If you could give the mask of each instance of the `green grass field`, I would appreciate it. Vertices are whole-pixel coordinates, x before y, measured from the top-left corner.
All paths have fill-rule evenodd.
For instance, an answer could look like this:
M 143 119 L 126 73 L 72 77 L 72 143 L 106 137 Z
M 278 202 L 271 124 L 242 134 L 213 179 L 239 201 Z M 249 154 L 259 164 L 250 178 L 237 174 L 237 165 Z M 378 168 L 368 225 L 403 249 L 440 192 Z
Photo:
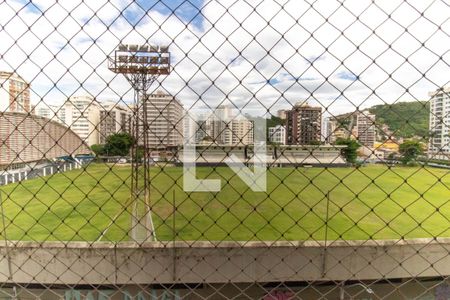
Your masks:
M 222 191 L 217 193 L 186 193 L 182 191 L 182 169 L 173 167 L 152 170 L 152 182 L 151 199 L 157 238 L 162 240 L 286 240 L 325 239 L 325 222 L 327 209 L 327 194 L 329 199 L 327 239 L 376 239 L 450 236 L 450 174 L 448 170 L 425 168 L 369 166 L 358 168 L 336 168 L 332 169 L 312 168 L 273 168 L 268 173 L 268 193 L 252 192 L 229 168 L 197 168 L 198 178 L 222 178 Z M 84 170 L 76 170 L 65 173 L 1 187 L 5 227 L 0 221 L 0 234 L 11 240 L 84 240 L 91 241 L 96 240 L 106 231 L 101 241 L 118 241 L 129 240 L 128 233 L 131 224 L 129 183 L 130 167 L 92 165 Z

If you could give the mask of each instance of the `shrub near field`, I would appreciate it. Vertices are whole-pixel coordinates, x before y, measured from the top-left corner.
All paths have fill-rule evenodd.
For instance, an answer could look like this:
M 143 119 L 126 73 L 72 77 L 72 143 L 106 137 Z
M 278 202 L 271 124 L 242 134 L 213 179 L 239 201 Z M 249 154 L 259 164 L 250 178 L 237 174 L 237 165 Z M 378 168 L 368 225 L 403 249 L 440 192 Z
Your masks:
M 222 180 L 222 191 L 215 193 L 187 193 L 182 190 L 182 168 L 169 167 L 162 169 L 152 168 L 151 202 L 157 238 L 161 240 L 272 240 L 376 239 L 426 237 L 435 236 L 450 236 L 449 226 L 450 212 L 450 174 L 446 170 L 430 168 L 368 166 L 360 168 L 275 168 L 268 171 L 268 193 L 252 192 L 228 167 L 197 168 L 197 178 L 216 178 Z M 87 240 L 118 241 L 129 240 L 128 233 L 131 224 L 129 183 L 130 167 L 95 164 L 84 170 L 77 170 L 44 178 L 31 180 L 2 187 L 7 239 L 16 240 Z M 327 202 L 329 200 L 328 223 L 328 234 L 325 238 L 325 225 Z M 0 233 L 5 234 L 2 226 Z

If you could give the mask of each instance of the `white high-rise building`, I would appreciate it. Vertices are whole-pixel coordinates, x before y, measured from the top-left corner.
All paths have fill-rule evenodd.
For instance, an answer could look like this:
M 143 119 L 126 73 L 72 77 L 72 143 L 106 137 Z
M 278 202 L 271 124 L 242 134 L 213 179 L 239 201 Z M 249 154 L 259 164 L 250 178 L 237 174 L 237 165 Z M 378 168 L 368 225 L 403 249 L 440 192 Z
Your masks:
M 336 128 L 336 124 L 335 120 L 330 117 L 325 117 L 324 119 L 323 117 L 322 132 L 322 141 L 323 141 L 328 144 L 334 143 L 335 139 L 334 135 L 333 134 Z
M 112 101 L 98 102 L 93 97 L 87 96 L 75 96 L 70 98 L 62 106 L 52 105 L 48 104 L 42 101 L 37 104 L 33 109 L 33 114 L 49 119 L 57 121 L 69 127 L 84 141 L 90 146 L 94 144 L 105 144 L 107 137 L 115 133 L 126 132 L 130 132 L 130 119 L 132 115 L 131 109 L 126 105 L 122 105 Z
M 241 116 L 234 116 L 231 107 L 227 105 L 221 105 L 215 109 L 215 110 L 204 123 L 203 129 L 201 125 L 199 130 L 206 133 L 206 135 L 209 139 L 209 142 L 218 145 L 230 145 L 234 146 L 239 145 L 250 145 L 254 143 L 254 133 L 253 122 Z
M 430 103 L 430 111 L 429 130 L 431 136 L 428 147 L 428 157 L 438 159 L 450 159 L 450 87 L 446 87 L 429 93 L 431 98 Z
M 368 111 L 357 112 L 356 123 L 357 138 L 359 143 L 366 147 L 373 148 L 376 140 L 376 135 L 375 116 Z
M 195 130 L 195 142 L 198 144 L 210 144 L 212 141 L 212 135 L 213 137 L 212 128 L 212 123 L 210 118 L 206 117 L 202 115 L 197 118 L 196 118 L 194 122 Z
M 59 121 L 57 115 L 58 109 L 59 111 L 60 106 L 52 105 L 48 104 L 43 101 L 41 101 L 33 107 L 32 110 L 35 115 L 47 118 L 47 119 Z
M 199 129 L 199 122 L 195 117 L 195 116 L 184 110 L 183 111 L 183 117 L 184 131 L 183 136 L 186 142 L 192 143 L 196 143 L 197 141 L 197 133 Z
M 231 130 L 230 132 L 231 136 L 230 140 L 232 145 L 250 145 L 254 143 L 254 133 L 253 122 L 244 118 L 238 118 L 231 121 Z
M 151 147 L 161 148 L 161 147 L 182 145 L 183 141 L 184 127 L 184 122 L 183 118 L 184 110 L 182 105 L 175 97 L 158 90 L 155 94 L 147 95 L 146 109 L 147 113 L 147 123 L 148 127 L 147 129 L 148 145 Z
M 101 111 L 101 107 L 97 101 L 91 96 L 74 96 L 69 98 L 57 112 L 57 119 L 71 129 L 84 141 L 90 146 L 94 144 L 100 144 L 100 139 L 99 130 L 98 126 L 100 122 Z
M 232 122 L 231 113 L 231 107 L 228 105 L 221 105 L 215 109 L 213 113 L 210 117 L 210 124 L 211 136 L 215 144 L 222 145 L 228 145 L 232 144 L 232 139 L 231 126 L 232 128 L 231 120 Z
M 270 142 L 282 145 L 284 145 L 286 141 L 286 130 L 285 126 L 281 125 L 277 125 L 274 127 L 270 127 L 268 128 L 269 140 Z

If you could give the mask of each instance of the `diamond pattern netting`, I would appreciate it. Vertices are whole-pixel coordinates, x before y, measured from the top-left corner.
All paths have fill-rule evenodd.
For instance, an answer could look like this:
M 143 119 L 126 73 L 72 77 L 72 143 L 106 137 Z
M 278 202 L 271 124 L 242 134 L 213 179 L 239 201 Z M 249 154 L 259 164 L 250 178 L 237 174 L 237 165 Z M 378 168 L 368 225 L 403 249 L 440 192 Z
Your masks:
M 166 0 L 44 1 L 8 0 L 0 2 L 0 217 L 0 298 L 11 299 L 358 299 L 391 299 L 416 298 L 445 299 L 450 296 L 448 281 L 450 197 L 450 100 L 449 79 L 450 5 L 446 0 L 412 1 L 322 1 L 266 0 L 254 1 Z

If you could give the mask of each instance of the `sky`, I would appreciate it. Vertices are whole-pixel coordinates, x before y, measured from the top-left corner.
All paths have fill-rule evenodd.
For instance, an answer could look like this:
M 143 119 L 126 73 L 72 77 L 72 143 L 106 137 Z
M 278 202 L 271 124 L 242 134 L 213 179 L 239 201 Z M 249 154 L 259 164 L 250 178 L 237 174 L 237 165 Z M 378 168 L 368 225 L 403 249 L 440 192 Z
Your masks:
M 159 78 L 149 91 L 162 89 L 176 96 L 188 111 L 230 103 L 244 112 L 248 110 L 276 114 L 277 109 L 287 109 L 299 101 L 322 106 L 325 113 L 333 115 L 365 108 L 378 104 L 406 101 L 429 100 L 428 92 L 449 84 L 450 76 L 450 3 L 446 0 L 391 0 L 387 1 L 351 0 L 342 1 L 328 0 L 222 0 L 218 1 L 202 0 L 140 0 L 136 1 L 122 0 L 105 1 L 51 0 L 5 0 L 0 3 L 0 70 L 15 71 L 32 84 L 32 103 L 60 104 L 72 95 L 91 95 L 100 100 L 127 102 L 133 100 L 133 91 L 123 76 L 112 73 L 107 67 L 107 58 L 119 44 L 164 44 L 170 47 L 173 68 L 170 75 Z

